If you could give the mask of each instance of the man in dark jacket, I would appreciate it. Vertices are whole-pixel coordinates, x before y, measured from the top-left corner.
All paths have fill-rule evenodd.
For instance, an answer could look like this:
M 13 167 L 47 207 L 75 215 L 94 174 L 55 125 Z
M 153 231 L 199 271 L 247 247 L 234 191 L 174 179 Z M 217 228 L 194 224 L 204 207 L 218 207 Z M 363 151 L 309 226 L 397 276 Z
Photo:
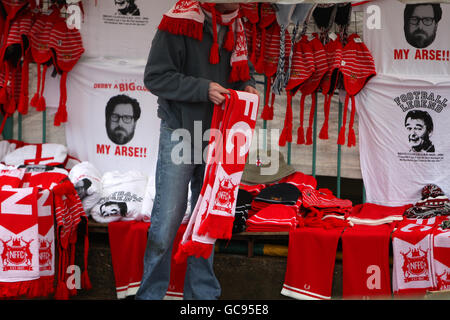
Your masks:
M 239 4 L 233 3 L 210 6 L 219 17 L 212 18 L 210 11 L 206 12 L 205 5 L 190 1 L 181 1 L 177 3 L 172 11 L 182 12 L 195 5 L 198 12 L 205 14 L 201 40 L 195 39 L 189 36 L 158 30 L 153 40 L 145 71 L 144 82 L 147 88 L 158 97 L 158 115 L 161 119 L 159 150 L 156 172 L 156 192 L 144 261 L 144 273 L 136 299 L 162 299 L 168 289 L 173 241 L 186 211 L 189 185 L 191 190 L 191 209 L 195 207 L 203 182 L 205 166 L 203 156 L 203 151 L 209 137 L 203 133 L 210 128 L 215 104 L 223 103 L 229 88 L 258 94 L 255 88 L 255 82 L 250 72 L 249 80 L 245 81 L 230 82 L 232 52 L 224 48 L 225 36 L 229 28 L 218 23 L 215 27 L 211 21 L 219 21 L 227 15 L 237 15 Z M 221 289 L 213 270 L 213 253 L 208 259 L 188 257 L 184 289 L 184 299 L 219 299 Z M 219 62 L 210 63 L 211 46 L 215 43 L 219 44 Z M 180 155 L 173 149 L 182 143 L 184 152 L 188 150 L 189 155 L 183 155 L 183 159 L 189 159 L 181 162 L 176 159 Z M 181 143 L 176 137 L 182 137 Z

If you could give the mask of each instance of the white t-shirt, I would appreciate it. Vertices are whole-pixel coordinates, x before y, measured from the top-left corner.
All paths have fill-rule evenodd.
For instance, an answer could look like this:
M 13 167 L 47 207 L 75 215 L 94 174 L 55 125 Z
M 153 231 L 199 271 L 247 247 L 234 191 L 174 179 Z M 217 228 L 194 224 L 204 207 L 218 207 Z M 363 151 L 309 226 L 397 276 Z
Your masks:
M 372 79 L 359 94 L 355 97 L 356 101 L 359 123 L 359 140 L 361 171 L 366 191 L 367 202 L 390 206 L 397 206 L 417 202 L 421 197 L 421 189 L 427 184 L 436 184 L 448 195 L 450 191 L 450 116 L 450 81 L 435 83 L 423 80 L 403 80 L 393 77 L 378 75 Z M 412 111 L 420 111 L 418 115 L 406 117 Z M 430 129 L 430 121 L 434 127 L 431 133 Z M 425 138 L 428 132 L 429 139 Z

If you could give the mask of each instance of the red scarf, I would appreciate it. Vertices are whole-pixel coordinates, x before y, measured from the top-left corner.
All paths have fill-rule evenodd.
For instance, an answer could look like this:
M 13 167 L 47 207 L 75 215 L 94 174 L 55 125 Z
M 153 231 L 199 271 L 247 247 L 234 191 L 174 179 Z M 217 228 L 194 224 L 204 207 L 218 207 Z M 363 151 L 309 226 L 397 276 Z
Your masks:
M 230 82 L 245 81 L 250 80 L 248 61 L 247 43 L 243 24 L 239 16 L 239 10 L 234 11 L 226 14 L 222 14 L 216 10 L 214 4 L 200 3 L 198 1 L 184 0 L 180 0 L 164 15 L 157 29 L 174 34 L 187 36 L 201 41 L 203 37 L 203 26 L 206 15 L 210 17 L 212 21 L 213 31 L 213 44 L 211 48 L 209 62 L 216 65 L 219 61 L 219 49 L 217 33 L 217 24 L 228 27 L 228 31 L 223 46 L 227 50 L 232 52 L 230 64 L 232 68 L 229 79 Z

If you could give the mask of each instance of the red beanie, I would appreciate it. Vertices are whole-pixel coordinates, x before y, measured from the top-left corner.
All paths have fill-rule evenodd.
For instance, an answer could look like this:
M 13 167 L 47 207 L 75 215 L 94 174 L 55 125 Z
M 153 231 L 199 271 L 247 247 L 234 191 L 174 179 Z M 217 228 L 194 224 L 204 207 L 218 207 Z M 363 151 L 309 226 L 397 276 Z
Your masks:
M 49 45 L 50 34 L 58 17 L 59 17 L 60 11 L 56 9 L 49 16 L 41 13 L 37 15 L 36 19 L 30 31 L 31 49 L 31 53 L 32 59 L 37 63 L 37 90 L 30 101 L 30 105 L 36 108 L 37 111 L 41 111 L 45 110 L 46 106 L 44 95 L 45 81 L 45 77 L 47 69 L 52 57 Z M 41 70 L 41 65 L 44 65 L 43 70 Z
M 355 112 L 355 103 L 354 96 L 360 92 L 364 86 L 372 77 L 376 75 L 376 71 L 373 58 L 370 52 L 360 37 L 356 34 L 349 35 L 348 42 L 344 48 L 340 70 L 343 76 L 344 88 L 346 92 L 346 99 L 344 107 L 344 117 L 342 126 L 339 133 L 338 144 L 343 145 L 345 142 L 345 124 L 349 100 L 351 97 L 352 108 L 349 122 L 348 145 L 350 147 L 356 145 L 356 139 L 353 127 Z
M 303 84 L 311 77 L 315 70 L 314 57 L 313 57 L 311 45 L 308 41 L 306 36 L 302 36 L 301 41 L 296 42 L 294 46 L 292 61 L 291 66 L 291 71 L 288 82 L 285 89 L 288 97 L 287 110 L 291 109 L 292 98 Z M 285 125 L 282 133 L 282 137 L 280 137 L 280 146 L 284 145 L 286 141 L 285 137 L 288 136 L 287 133 L 283 134 L 283 132 L 292 130 L 292 119 L 288 118 L 286 113 Z M 300 126 L 297 131 L 297 143 L 300 144 L 304 143 L 303 113 L 302 108 L 300 111 Z M 301 106 L 305 104 L 301 102 Z
M 67 89 L 66 85 L 67 77 L 67 73 L 72 70 L 84 52 L 81 34 L 76 28 L 70 29 L 68 27 L 65 20 L 61 17 L 55 24 L 50 36 L 49 44 L 52 54 L 54 64 L 58 72 L 61 73 L 60 88 L 60 101 L 57 112 L 54 119 L 54 125 L 57 126 L 67 121 L 67 112 L 66 108 L 67 94 Z

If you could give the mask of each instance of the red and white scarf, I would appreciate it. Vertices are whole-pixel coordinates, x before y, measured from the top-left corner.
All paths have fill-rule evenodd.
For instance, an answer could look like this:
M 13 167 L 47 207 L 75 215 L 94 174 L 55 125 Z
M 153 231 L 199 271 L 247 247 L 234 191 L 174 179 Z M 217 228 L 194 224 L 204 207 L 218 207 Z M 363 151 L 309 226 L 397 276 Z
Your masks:
M 211 133 L 203 187 L 185 232 L 175 259 L 179 261 L 187 255 L 207 258 L 211 253 L 216 239 L 220 238 L 231 239 L 237 194 L 256 123 L 259 103 L 258 95 L 240 91 L 230 90 L 230 97 L 220 106 L 215 106 L 212 122 Z
M 179 0 L 163 17 L 158 27 L 159 30 L 163 30 L 173 34 L 187 36 L 201 41 L 203 38 L 203 26 L 206 16 L 210 17 L 212 21 L 213 37 L 214 42 L 211 48 L 209 62 L 216 65 L 219 61 L 219 49 L 217 31 L 217 24 L 228 27 L 228 31 L 223 46 L 227 50 L 232 52 L 230 63 L 232 68 L 229 79 L 230 82 L 245 81 L 250 80 L 248 60 L 247 42 L 243 24 L 239 16 L 239 10 L 224 14 L 217 12 L 214 4 L 200 3 L 198 1 L 184 0 Z
M 0 297 L 5 298 L 16 297 L 28 294 L 36 279 L 38 279 L 40 274 L 39 267 L 39 250 L 38 227 L 37 198 L 37 188 L 13 188 L 6 186 L 0 190 L 0 270 Z

